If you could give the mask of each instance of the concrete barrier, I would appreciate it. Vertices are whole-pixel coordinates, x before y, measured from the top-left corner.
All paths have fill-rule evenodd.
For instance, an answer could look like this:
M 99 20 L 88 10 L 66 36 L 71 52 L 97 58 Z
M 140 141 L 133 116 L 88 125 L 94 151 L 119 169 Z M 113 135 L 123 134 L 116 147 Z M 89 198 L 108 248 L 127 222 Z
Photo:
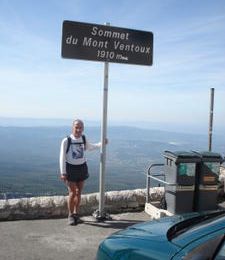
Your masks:
M 66 217 L 68 213 L 67 208 L 67 196 L 47 196 L 43 197 L 37 197 L 17 199 L 0 200 L 0 220 L 18 220 L 48 218 L 61 218 Z M 120 213 L 125 212 L 138 211 L 143 210 L 145 205 L 146 189 L 138 189 L 134 190 L 114 191 L 106 192 L 105 197 L 105 208 L 108 213 Z M 99 193 L 92 193 L 88 194 L 82 195 L 80 214 L 84 216 L 85 215 L 90 215 L 98 208 L 99 202 Z M 164 188 L 151 188 L 150 191 L 150 195 L 151 201 L 161 200 L 160 199 L 164 192 Z

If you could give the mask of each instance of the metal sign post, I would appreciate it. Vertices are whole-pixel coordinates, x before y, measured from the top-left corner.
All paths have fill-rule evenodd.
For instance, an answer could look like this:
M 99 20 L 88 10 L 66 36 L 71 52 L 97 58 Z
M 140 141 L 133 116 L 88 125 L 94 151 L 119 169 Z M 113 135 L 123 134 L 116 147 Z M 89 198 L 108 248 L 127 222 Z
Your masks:
M 105 176 L 106 154 L 107 121 L 108 91 L 108 72 L 109 62 L 140 65 L 152 65 L 153 57 L 153 33 L 144 31 L 109 26 L 109 22 L 105 25 L 93 24 L 70 21 L 63 21 L 62 40 L 62 48 L 61 53 L 63 58 L 88 60 L 104 62 L 104 78 L 103 101 L 102 126 L 101 133 L 101 139 L 102 145 L 101 149 L 100 166 L 99 197 L 99 209 L 94 212 L 94 217 L 98 220 L 103 220 L 111 218 L 106 213 L 104 209 L 105 197 Z
M 209 120 L 209 137 L 208 150 L 211 151 L 212 149 L 212 136 L 213 122 L 213 118 L 214 102 L 214 88 L 211 88 L 210 95 L 210 105 Z
M 105 198 L 105 178 L 106 158 L 106 143 L 105 143 L 107 136 L 107 117 L 108 97 L 108 73 L 109 63 L 105 61 L 104 66 L 104 78 L 103 99 L 103 104 L 102 119 L 101 140 L 102 143 L 100 157 L 100 170 L 99 191 L 99 210 L 95 214 L 96 219 L 101 220 L 103 220 L 109 218 L 104 210 Z
M 93 215 L 97 220 L 101 220 L 110 219 L 109 215 L 105 212 L 104 208 L 105 202 L 105 187 L 106 157 L 106 148 L 107 128 L 107 120 L 108 100 L 108 78 L 109 72 L 108 74 L 109 68 L 109 63 L 105 61 L 104 66 L 104 75 L 103 96 L 103 103 L 102 116 L 101 137 L 101 142 L 102 144 L 100 154 L 100 162 L 99 183 L 99 209 L 95 211 Z M 109 22 L 105 24 L 109 26 Z

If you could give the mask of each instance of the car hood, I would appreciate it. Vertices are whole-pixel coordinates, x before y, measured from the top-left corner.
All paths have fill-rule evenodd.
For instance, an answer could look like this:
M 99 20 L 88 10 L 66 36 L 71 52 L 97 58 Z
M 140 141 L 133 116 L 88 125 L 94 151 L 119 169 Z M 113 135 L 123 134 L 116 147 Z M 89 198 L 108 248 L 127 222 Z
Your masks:
M 171 227 L 180 222 L 195 216 L 199 214 L 195 213 L 188 213 L 190 214 L 186 214 L 179 216 L 180 215 L 170 217 L 166 217 L 156 220 L 154 220 L 134 225 L 124 230 L 119 231 L 113 234 L 112 236 L 119 237 L 137 237 L 140 239 L 152 240 L 153 238 L 157 240 L 168 240 L 167 237 L 167 232 Z
M 125 259 L 129 259 L 130 255 L 135 256 L 134 259 L 170 259 L 176 255 L 181 250 L 198 237 L 202 235 L 202 231 L 195 228 L 191 228 L 191 232 L 187 232 L 182 233 L 190 224 L 207 219 L 208 223 L 211 221 L 210 216 L 212 214 L 203 214 L 194 212 L 185 214 L 172 216 L 173 217 L 167 217 L 134 225 L 124 230 L 119 231 L 111 235 L 100 244 L 100 251 L 107 255 L 107 258 L 98 258 L 101 259 L 120 259 L 120 255 L 126 255 Z M 215 224 L 217 230 L 225 227 L 224 221 L 220 218 Z M 212 232 L 209 225 L 208 229 L 204 234 Z
M 186 218 L 183 216 L 167 217 L 157 220 L 150 221 L 134 225 L 124 230 L 119 231 L 113 234 L 101 243 L 100 248 L 108 255 L 108 259 L 120 259 L 119 255 L 126 254 L 132 254 L 132 258 L 137 253 L 137 259 L 152 259 L 148 256 L 156 256 L 158 257 L 153 259 L 170 259 L 177 253 L 181 250 L 181 247 L 170 242 L 167 238 L 167 230 L 172 226 L 178 222 L 179 222 Z M 128 257 L 123 259 L 130 259 Z M 146 253 L 146 256 L 143 255 Z

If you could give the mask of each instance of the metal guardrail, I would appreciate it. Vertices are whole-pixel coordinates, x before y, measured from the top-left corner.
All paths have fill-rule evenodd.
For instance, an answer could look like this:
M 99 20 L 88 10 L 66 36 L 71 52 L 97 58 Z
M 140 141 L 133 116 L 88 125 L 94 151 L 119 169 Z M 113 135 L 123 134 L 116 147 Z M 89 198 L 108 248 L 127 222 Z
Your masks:
M 147 189 L 146 196 L 146 203 L 149 203 L 150 201 L 150 192 L 149 194 L 150 186 L 151 186 L 150 183 L 150 179 L 153 179 L 159 182 L 160 183 L 161 183 L 171 186 L 175 186 L 178 184 L 174 183 L 169 183 L 165 181 L 165 173 L 159 174 L 154 174 L 153 176 L 151 172 L 153 168 L 158 167 L 162 167 L 166 164 L 160 163 L 154 163 L 156 164 L 151 164 L 148 169 L 147 171 L 146 180 L 146 191 Z M 163 180 L 157 177 L 164 177 L 164 180 Z

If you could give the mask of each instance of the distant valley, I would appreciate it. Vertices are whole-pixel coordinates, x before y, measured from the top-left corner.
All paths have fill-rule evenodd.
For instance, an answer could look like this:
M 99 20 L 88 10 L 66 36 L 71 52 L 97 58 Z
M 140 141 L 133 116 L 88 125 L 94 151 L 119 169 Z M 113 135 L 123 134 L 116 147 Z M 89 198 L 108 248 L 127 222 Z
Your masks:
M 54 126 L 56 127 L 0 127 L 0 198 L 9 197 L 24 197 L 44 195 L 53 195 L 66 194 L 66 188 L 59 178 L 59 171 L 58 160 L 60 145 L 62 138 L 70 134 L 70 128 Z M 105 190 L 119 190 L 139 188 L 144 188 L 146 180 L 145 175 L 150 164 L 157 162 L 165 162 L 162 153 L 166 150 L 170 150 L 174 151 L 179 150 L 208 150 L 208 139 L 207 135 L 202 135 L 186 134 L 155 130 L 143 129 L 131 127 L 117 126 L 119 127 L 109 127 L 108 132 L 109 143 L 107 147 L 107 159 L 105 183 Z M 99 178 L 99 151 L 87 152 L 90 177 L 85 184 L 84 193 L 94 192 L 98 192 Z M 90 142 L 98 142 L 100 138 L 100 127 L 86 127 L 85 132 L 86 136 Z M 213 150 L 224 155 L 225 147 L 225 138 L 221 136 L 216 136 L 213 140 Z

